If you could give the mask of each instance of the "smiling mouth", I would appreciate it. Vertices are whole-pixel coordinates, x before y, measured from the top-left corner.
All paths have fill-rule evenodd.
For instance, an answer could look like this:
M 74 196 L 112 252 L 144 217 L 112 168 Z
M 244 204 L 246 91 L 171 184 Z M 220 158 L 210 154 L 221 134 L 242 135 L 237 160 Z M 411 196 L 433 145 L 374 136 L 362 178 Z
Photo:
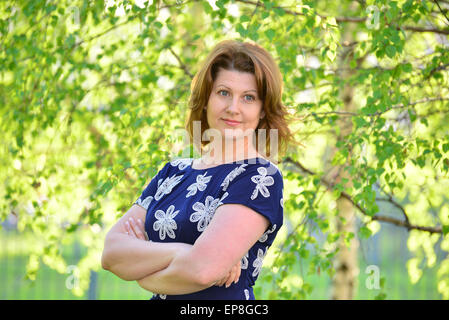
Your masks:
M 225 119 L 222 119 L 223 121 L 229 124 L 236 125 L 236 124 L 240 124 L 240 122 L 236 121 L 229 120 Z

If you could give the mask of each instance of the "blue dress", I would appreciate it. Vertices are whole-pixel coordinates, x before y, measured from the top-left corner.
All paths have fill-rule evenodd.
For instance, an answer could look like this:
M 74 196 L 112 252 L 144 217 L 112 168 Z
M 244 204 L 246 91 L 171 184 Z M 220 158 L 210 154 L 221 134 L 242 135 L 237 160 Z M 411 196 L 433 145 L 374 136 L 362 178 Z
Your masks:
M 268 219 L 270 224 L 266 231 L 241 259 L 241 274 L 238 282 L 231 284 L 228 288 L 215 286 L 191 294 L 173 295 L 154 294 L 151 300 L 167 299 L 206 300 L 254 300 L 253 286 L 259 274 L 268 249 L 272 244 L 278 231 L 283 223 L 283 176 L 278 167 L 270 161 L 260 157 L 221 164 L 217 166 L 204 169 L 192 169 L 193 158 L 181 158 L 166 163 L 144 190 L 135 203 L 141 206 L 147 210 L 145 228 L 150 241 L 163 242 L 181 242 L 193 245 L 196 240 L 207 227 L 211 220 L 216 209 L 223 204 L 242 204 L 254 210 Z

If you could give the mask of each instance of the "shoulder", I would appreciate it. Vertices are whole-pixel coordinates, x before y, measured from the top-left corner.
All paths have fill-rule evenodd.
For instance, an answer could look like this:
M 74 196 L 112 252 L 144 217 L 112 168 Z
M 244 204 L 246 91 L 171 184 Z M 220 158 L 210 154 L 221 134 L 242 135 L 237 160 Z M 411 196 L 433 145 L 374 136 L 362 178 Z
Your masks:
M 283 189 L 283 176 L 278 166 L 269 161 L 262 158 L 257 160 L 252 159 L 246 160 L 238 163 L 237 166 L 232 169 L 225 178 L 222 184 L 224 192 L 228 187 L 233 186 L 234 190 L 237 188 L 240 193 L 244 193 L 245 190 L 250 191 L 255 187 L 261 188 L 266 187 L 278 189 Z
M 246 168 L 248 173 L 253 174 L 258 174 L 264 176 L 268 176 L 272 177 L 277 180 L 283 180 L 283 175 L 279 167 L 271 161 L 263 158 L 258 158 L 257 161 L 249 162 L 247 167 Z
M 180 170 L 184 169 L 186 165 L 186 163 L 188 163 L 187 159 L 169 159 L 169 161 L 163 162 L 162 161 L 163 165 L 159 164 L 158 167 L 161 168 L 157 170 L 157 174 L 153 177 L 158 177 L 158 179 L 163 179 L 170 175 L 174 174 Z
M 170 159 L 170 161 L 165 165 L 169 165 L 172 167 L 176 167 L 180 170 L 182 170 L 189 166 L 191 166 L 193 161 L 193 158 L 178 158 L 177 157 Z
M 160 170 L 159 169 L 159 173 L 165 175 L 169 173 L 173 173 L 184 170 L 186 167 L 191 166 L 193 159 L 194 158 L 172 158 L 165 162 L 164 164 Z
M 261 161 L 265 166 L 266 167 L 269 174 L 272 175 L 280 175 L 282 178 L 282 172 L 278 166 L 273 162 L 269 160 L 265 159 L 262 158 L 262 161 Z

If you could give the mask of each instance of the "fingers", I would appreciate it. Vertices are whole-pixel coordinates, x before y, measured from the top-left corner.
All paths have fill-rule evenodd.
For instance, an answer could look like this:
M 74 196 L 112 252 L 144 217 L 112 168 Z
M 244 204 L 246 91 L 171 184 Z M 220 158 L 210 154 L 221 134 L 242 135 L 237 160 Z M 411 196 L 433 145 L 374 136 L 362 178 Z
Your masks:
M 228 278 L 230 274 L 229 272 L 228 275 L 223 278 L 214 285 L 221 287 L 219 286 L 221 286 L 225 283 Z
M 143 229 L 143 224 L 139 218 L 137 222 L 131 217 L 129 220 L 132 228 L 138 239 L 145 240 L 146 240 L 145 237 Z
M 126 234 L 127 234 L 132 237 L 138 237 L 135 234 L 128 221 L 126 221 L 125 224 Z
M 230 274 L 227 279 L 225 285 L 226 288 L 228 288 L 233 281 L 235 273 L 235 266 L 231 268 Z
M 220 280 L 215 283 L 216 286 L 222 286 L 226 283 L 227 283 L 229 279 L 230 279 L 232 275 L 231 271 L 229 271 L 227 275 Z
M 235 265 L 234 265 L 230 272 L 230 276 L 228 278 L 226 282 L 226 288 L 227 288 L 233 283 L 237 283 L 239 279 L 241 272 L 241 265 L 240 261 Z
M 232 275 L 231 271 L 229 271 L 228 274 L 216 283 L 217 286 L 222 286 L 226 283 L 227 283 L 229 279 L 230 279 Z
M 241 261 L 239 261 L 237 265 L 237 272 L 236 277 L 234 283 L 237 283 L 239 280 L 241 273 Z
M 221 286 L 225 284 L 227 289 L 232 283 L 237 283 L 239 280 L 241 273 L 241 261 L 240 261 L 235 265 L 234 265 L 226 276 L 220 280 L 215 283 L 216 286 Z
M 147 236 L 145 231 L 144 230 L 144 225 L 141 219 L 137 219 L 137 223 L 132 217 L 127 221 L 125 223 L 125 227 L 129 235 L 130 235 L 142 240 L 147 240 Z

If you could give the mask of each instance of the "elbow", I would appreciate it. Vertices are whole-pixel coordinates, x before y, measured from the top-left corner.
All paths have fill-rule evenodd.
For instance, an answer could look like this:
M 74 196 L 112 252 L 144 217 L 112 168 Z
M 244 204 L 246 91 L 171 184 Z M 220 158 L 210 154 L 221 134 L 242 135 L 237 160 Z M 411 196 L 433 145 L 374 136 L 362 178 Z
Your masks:
M 196 275 L 194 279 L 194 280 L 197 284 L 201 286 L 208 287 L 212 286 L 215 282 L 216 281 L 212 281 L 212 278 L 208 275 L 204 273 L 206 272 L 201 272 L 201 273 Z
M 110 269 L 110 265 L 106 254 L 106 250 L 104 248 L 101 258 L 101 265 L 103 269 L 109 271 Z
M 101 265 L 104 270 L 106 270 L 110 271 L 112 266 L 113 254 L 114 241 L 114 237 L 111 235 L 107 235 L 105 241 L 103 250 L 101 258 Z
M 123 263 L 121 262 L 120 255 L 121 255 L 119 250 L 116 249 L 118 248 L 117 244 L 120 240 L 112 234 L 106 237 L 104 246 L 101 258 L 101 265 L 103 269 L 108 271 L 114 274 L 123 280 L 128 281 L 132 281 L 137 280 L 134 275 L 128 272 L 124 271 L 123 267 Z
M 200 271 L 195 273 L 195 281 L 200 285 L 206 287 L 210 287 L 214 285 L 217 282 L 225 276 L 220 276 L 218 271 L 211 266 L 207 268 L 204 268 Z
M 172 262 L 169 267 L 167 273 L 171 275 L 175 275 L 183 279 L 188 279 L 188 281 L 195 284 L 205 288 L 208 287 L 213 286 L 216 281 L 217 281 L 213 267 L 203 267 L 208 264 L 203 263 L 200 259 L 192 259 L 191 257 L 183 256 L 177 256 Z
M 120 266 L 120 263 L 114 258 L 114 254 L 110 249 L 105 247 L 102 254 L 101 261 L 101 265 L 103 269 L 110 272 L 114 274 L 120 278 L 126 281 L 136 280 L 136 279 L 126 273 L 124 273 Z

